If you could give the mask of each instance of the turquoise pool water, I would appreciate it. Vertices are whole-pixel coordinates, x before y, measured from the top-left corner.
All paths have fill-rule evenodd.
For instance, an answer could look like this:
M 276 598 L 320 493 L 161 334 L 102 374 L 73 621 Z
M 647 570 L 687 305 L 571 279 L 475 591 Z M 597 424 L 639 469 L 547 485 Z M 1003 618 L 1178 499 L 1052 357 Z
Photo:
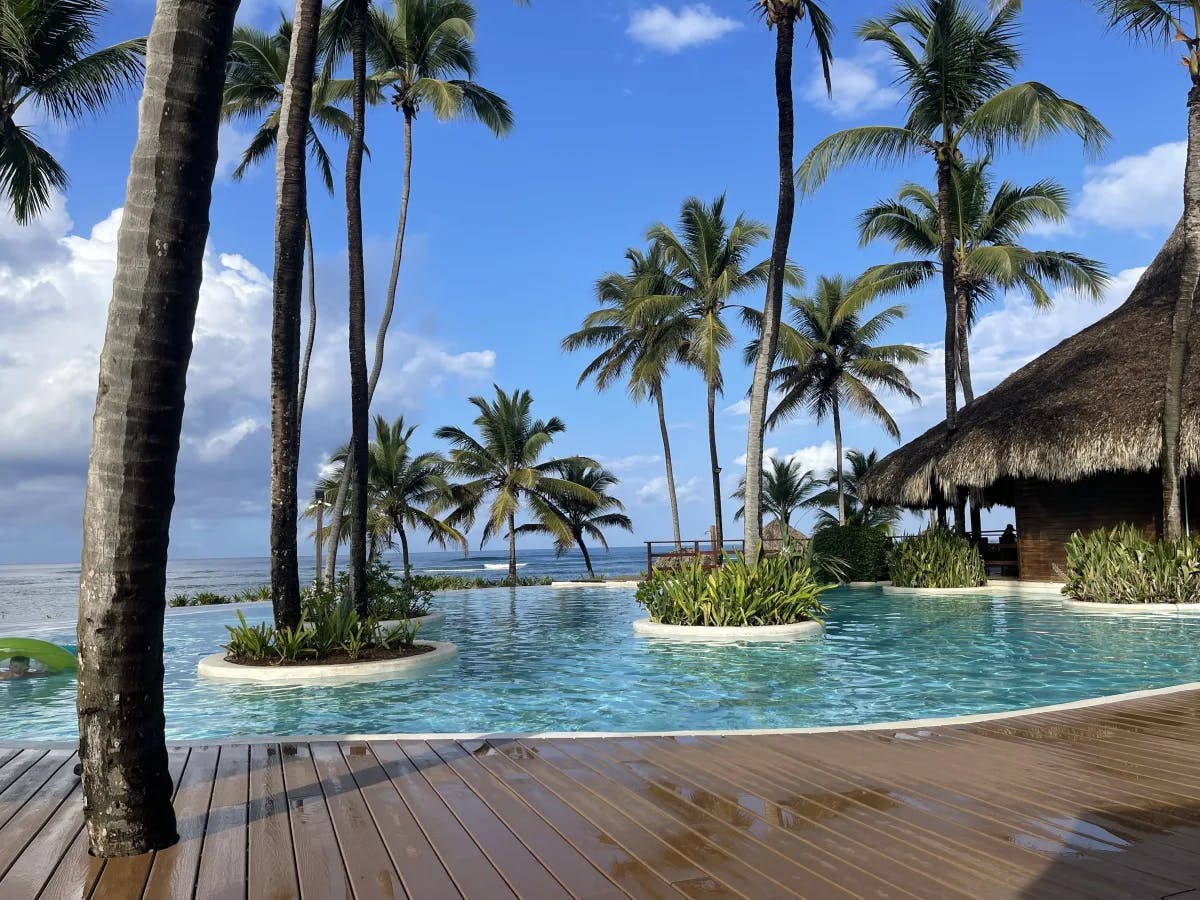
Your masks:
M 247 735 L 522 731 L 631 731 L 766 728 L 848 724 L 1017 709 L 1200 680 L 1200 616 L 1105 616 L 1065 611 L 1054 596 L 891 597 L 878 589 L 841 589 L 828 596 L 832 612 L 825 640 L 763 645 L 688 645 L 633 636 L 631 622 L 640 615 L 631 588 L 528 589 L 449 593 L 436 598 L 447 619 L 422 635 L 458 643 L 461 657 L 414 680 L 296 688 L 218 683 L 197 678 L 195 663 L 223 643 L 232 609 L 183 610 L 167 615 L 167 732 L 174 740 Z M 0 739 L 72 739 L 76 734 L 73 678 L 63 677 L 0 683 Z M 6 631 L 73 644 L 73 625 L 66 623 Z M 268 618 L 266 606 L 247 607 L 249 620 Z

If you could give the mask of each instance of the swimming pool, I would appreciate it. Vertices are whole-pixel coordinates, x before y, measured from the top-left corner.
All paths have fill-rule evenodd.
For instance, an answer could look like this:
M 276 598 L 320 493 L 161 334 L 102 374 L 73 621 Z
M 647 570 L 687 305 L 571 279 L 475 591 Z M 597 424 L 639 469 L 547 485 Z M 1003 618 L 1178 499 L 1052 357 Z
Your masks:
M 167 730 L 172 740 L 257 735 L 294 736 L 357 733 L 718 730 L 852 724 L 1019 709 L 1200 680 L 1200 615 L 1112 616 L 1066 612 L 1054 595 L 893 596 L 876 589 L 843 588 L 829 594 L 830 616 L 825 640 L 748 646 L 678 644 L 634 636 L 630 623 L 641 614 L 630 588 L 522 589 L 446 593 L 435 600 L 447 619 L 421 636 L 458 643 L 460 657 L 413 680 L 297 687 L 218 683 L 198 678 L 195 663 L 225 640 L 224 625 L 235 618 L 231 607 L 170 612 L 166 626 Z M 0 682 L 0 739 L 72 739 L 76 734 L 73 677 Z M 58 642 L 74 643 L 72 623 L 9 631 Z M 246 607 L 250 621 L 268 618 L 268 606 Z

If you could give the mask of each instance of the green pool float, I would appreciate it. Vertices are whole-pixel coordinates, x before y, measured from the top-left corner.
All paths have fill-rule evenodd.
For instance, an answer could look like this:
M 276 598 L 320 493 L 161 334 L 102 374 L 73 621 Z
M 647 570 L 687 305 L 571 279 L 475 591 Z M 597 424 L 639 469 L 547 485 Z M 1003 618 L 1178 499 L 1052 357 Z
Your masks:
M 4 662 L 17 658 L 24 658 L 37 663 L 37 670 L 47 673 L 70 672 L 76 671 L 78 663 L 75 654 L 64 647 L 36 639 L 8 637 L 0 637 L 0 665 L 9 665 Z

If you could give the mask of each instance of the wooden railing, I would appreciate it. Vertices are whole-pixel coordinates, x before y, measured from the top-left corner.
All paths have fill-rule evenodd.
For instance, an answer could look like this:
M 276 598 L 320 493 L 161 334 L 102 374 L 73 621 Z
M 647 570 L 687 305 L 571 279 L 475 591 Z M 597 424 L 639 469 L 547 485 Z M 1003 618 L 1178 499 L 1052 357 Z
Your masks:
M 727 540 L 720 546 L 711 540 L 680 541 L 678 546 L 674 540 L 662 541 L 646 541 L 646 571 L 649 576 L 656 568 L 675 567 L 686 561 L 700 559 L 706 568 L 714 568 L 720 566 L 726 553 L 744 552 L 744 540 Z

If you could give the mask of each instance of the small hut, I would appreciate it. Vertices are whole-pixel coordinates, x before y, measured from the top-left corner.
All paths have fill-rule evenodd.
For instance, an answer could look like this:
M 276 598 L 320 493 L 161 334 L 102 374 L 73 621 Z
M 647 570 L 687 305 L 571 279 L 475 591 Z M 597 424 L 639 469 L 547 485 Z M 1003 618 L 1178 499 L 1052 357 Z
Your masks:
M 780 520 L 776 519 L 764 526 L 762 533 L 762 542 L 766 553 L 777 553 L 783 546 L 783 533 L 784 526 Z M 808 540 L 808 537 L 796 529 L 788 526 L 788 544 L 790 548 L 801 549 Z
M 1120 308 L 1036 358 L 960 411 L 956 428 L 950 433 L 943 422 L 880 461 L 858 490 L 867 501 L 922 510 L 952 504 L 957 488 L 968 488 L 987 505 L 1011 506 L 1015 511 L 1021 580 L 1057 580 L 1065 561 L 1065 543 L 1073 533 L 1130 521 L 1150 537 L 1161 532 L 1161 425 L 1169 342 L 1184 244 L 1181 223 Z M 1193 317 L 1190 358 L 1185 375 L 1180 465 L 1188 475 L 1184 488 L 1195 498 L 1200 467 L 1200 317 Z

